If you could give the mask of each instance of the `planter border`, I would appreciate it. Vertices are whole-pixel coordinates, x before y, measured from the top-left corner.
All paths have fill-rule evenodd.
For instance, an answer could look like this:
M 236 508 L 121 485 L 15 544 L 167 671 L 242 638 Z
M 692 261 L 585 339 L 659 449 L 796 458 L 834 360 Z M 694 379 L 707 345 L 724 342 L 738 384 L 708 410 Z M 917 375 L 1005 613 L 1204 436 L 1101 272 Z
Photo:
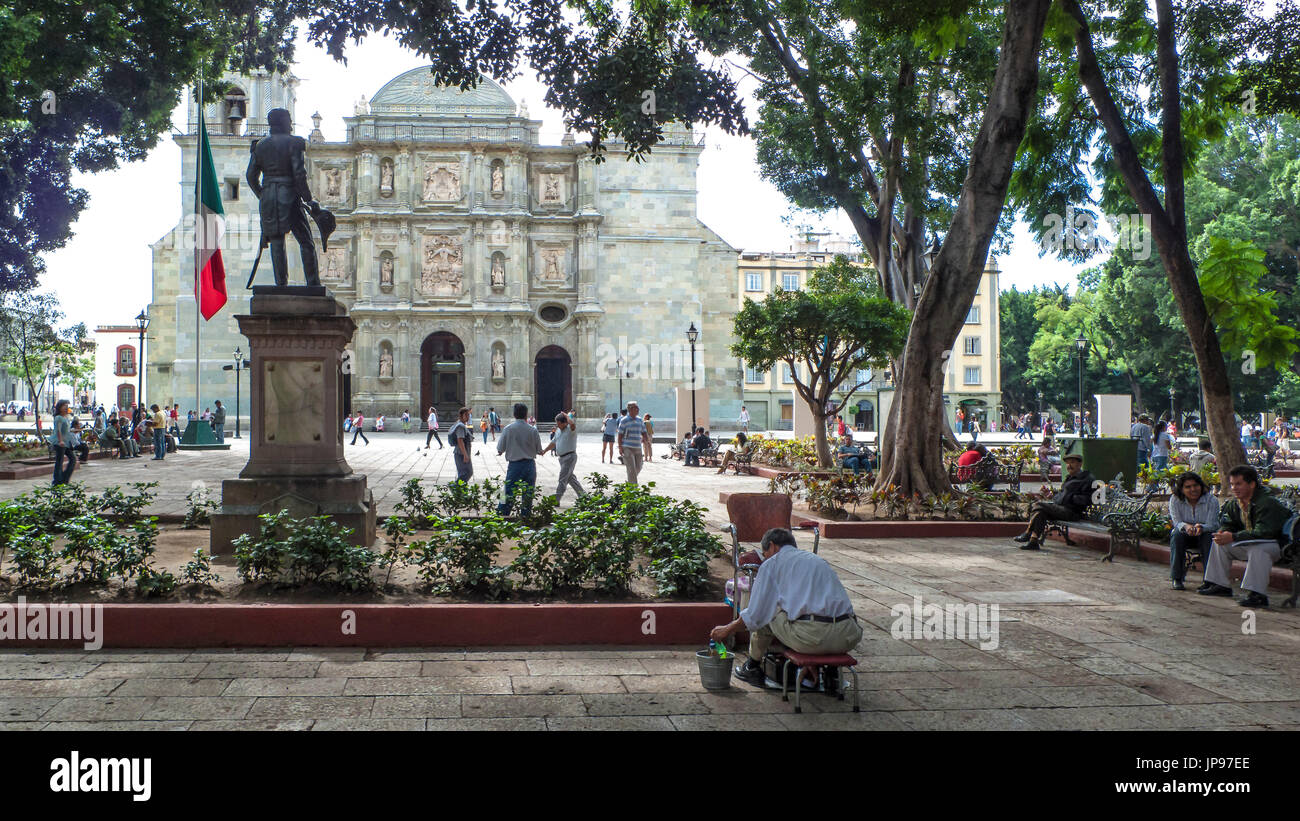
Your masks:
M 323 646 L 328 647 L 454 647 L 608 645 L 639 646 L 701 645 L 711 628 L 731 619 L 731 608 L 722 602 L 646 602 L 638 603 L 540 604 L 437 604 L 401 605 L 379 604 L 103 604 L 99 632 L 105 648 L 166 648 Z M 0 640 L 0 647 L 84 648 L 84 640 Z M 45 603 L 26 603 L 28 613 Z M 17 609 L 16 603 L 3 603 L 5 607 Z

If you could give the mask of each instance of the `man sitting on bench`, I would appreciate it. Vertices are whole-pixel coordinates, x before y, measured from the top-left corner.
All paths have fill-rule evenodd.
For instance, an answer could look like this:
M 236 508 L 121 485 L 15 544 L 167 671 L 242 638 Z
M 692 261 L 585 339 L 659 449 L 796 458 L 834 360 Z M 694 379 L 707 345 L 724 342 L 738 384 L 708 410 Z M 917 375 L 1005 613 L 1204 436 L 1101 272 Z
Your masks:
M 788 529 L 774 528 L 765 533 L 760 544 L 762 562 L 754 579 L 747 606 L 733 622 L 714 628 L 709 636 L 719 643 L 742 629 L 750 631 L 749 660 L 735 672 L 741 680 L 760 687 L 765 686 L 762 659 L 775 639 L 783 646 L 799 652 L 818 655 L 848 653 L 861 641 L 863 633 L 848 596 L 833 568 L 821 557 L 797 548 L 793 534 Z
M 1050 502 L 1035 502 L 1031 504 L 1026 531 L 1013 540 L 1022 544 L 1021 550 L 1041 550 L 1041 544 L 1048 521 L 1078 521 L 1091 502 L 1093 477 L 1090 472 L 1082 470 L 1082 456 L 1074 452 L 1062 458 L 1067 471 L 1060 490 Z
M 1273 496 L 1259 480 L 1258 472 L 1253 467 L 1242 465 L 1229 470 L 1229 482 L 1233 497 L 1222 506 L 1220 517 L 1220 530 L 1214 534 L 1210 554 L 1205 566 L 1205 584 L 1196 590 L 1203 595 L 1232 596 L 1230 573 L 1232 559 L 1243 559 L 1247 562 L 1241 588 L 1249 593 L 1237 601 L 1244 607 L 1268 607 L 1269 601 L 1266 594 L 1271 568 L 1280 555 L 1284 540 L 1283 529 L 1292 512 Z

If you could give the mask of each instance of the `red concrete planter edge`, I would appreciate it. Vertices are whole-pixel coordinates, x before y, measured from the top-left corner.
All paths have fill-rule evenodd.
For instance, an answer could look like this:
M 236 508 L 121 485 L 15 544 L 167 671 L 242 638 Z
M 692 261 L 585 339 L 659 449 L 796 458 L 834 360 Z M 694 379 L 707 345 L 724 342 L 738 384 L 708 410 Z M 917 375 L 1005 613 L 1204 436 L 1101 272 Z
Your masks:
M 274 647 L 296 646 L 447 647 L 606 645 L 649 646 L 690 645 L 705 646 L 710 628 L 731 621 L 731 608 L 722 603 L 674 602 L 635 603 L 533 604 L 427 604 L 405 605 L 373 604 L 102 604 L 102 647 L 123 648 Z M 83 647 L 83 640 L 0 640 L 0 647 Z M 38 605 L 27 603 L 28 612 Z

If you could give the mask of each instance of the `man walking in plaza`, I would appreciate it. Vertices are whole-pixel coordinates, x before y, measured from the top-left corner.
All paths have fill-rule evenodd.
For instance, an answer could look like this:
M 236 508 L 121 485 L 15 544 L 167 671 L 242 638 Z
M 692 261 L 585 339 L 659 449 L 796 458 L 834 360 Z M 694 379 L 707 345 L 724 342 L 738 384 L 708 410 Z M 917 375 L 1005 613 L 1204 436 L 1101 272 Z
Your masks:
M 221 400 L 216 400 L 215 405 L 216 409 L 213 413 L 212 418 L 212 423 L 213 429 L 219 443 L 224 443 L 224 427 L 226 419 L 226 410 Z
M 502 517 L 509 515 L 516 493 L 523 493 L 519 514 L 525 518 L 531 514 L 532 490 L 536 482 L 536 467 L 535 460 L 543 451 L 538 430 L 527 422 L 528 410 L 525 404 L 515 403 L 513 410 L 515 421 L 504 429 L 498 440 L 497 454 L 504 455 L 509 464 L 506 472 L 504 500 L 496 508 Z M 528 488 L 521 488 L 521 483 Z
M 848 596 L 835 571 L 826 560 L 808 551 L 799 550 L 792 532 L 782 528 L 773 528 L 763 535 L 760 545 L 762 559 L 746 606 L 734 621 L 714 628 L 709 636 L 720 643 L 742 629 L 750 633 L 748 661 L 734 673 L 743 681 L 760 686 L 766 684 L 761 661 L 775 640 L 788 649 L 811 654 L 835 654 L 851 652 L 864 635 Z
M 1205 595 L 1232 596 L 1230 572 L 1233 559 L 1246 560 L 1246 567 L 1240 588 L 1248 593 L 1237 601 L 1244 607 L 1268 607 L 1269 601 L 1266 594 L 1271 568 L 1280 555 L 1284 540 L 1283 529 L 1291 514 L 1290 510 L 1273 496 L 1259 480 L 1258 472 L 1253 467 L 1242 465 L 1229 470 L 1229 481 L 1233 498 L 1223 504 L 1220 514 L 1220 529 L 1214 535 L 1209 557 L 1205 565 L 1205 583 L 1195 592 Z
M 1131 425 L 1130 437 L 1137 440 L 1138 467 L 1149 464 L 1151 452 L 1153 448 L 1153 431 L 1149 424 L 1150 420 L 1146 414 L 1141 414 L 1135 423 Z
M 645 423 L 639 416 L 639 407 L 636 401 L 628 401 L 627 414 L 619 423 L 617 438 L 619 447 L 623 455 L 623 461 L 627 471 L 628 483 L 635 485 L 644 460 L 643 439 L 645 432 Z
M 154 452 L 152 460 L 163 460 L 167 449 L 166 442 L 166 430 L 167 424 L 165 415 L 161 411 L 158 405 L 154 403 L 151 407 L 152 413 L 152 436 Z
M 473 439 L 473 434 L 469 428 L 469 423 L 471 416 L 471 410 L 467 407 L 461 407 L 458 413 L 458 421 L 452 425 L 448 435 L 448 441 L 452 444 L 454 461 L 459 481 L 469 481 L 473 473 L 470 451 L 470 444 Z M 436 414 L 431 413 L 431 431 L 436 431 Z M 440 439 L 440 450 L 442 444 Z
M 738 421 L 739 426 L 741 431 L 747 433 L 749 429 L 750 416 L 745 406 L 742 405 Z
M 556 427 L 552 433 L 552 439 L 543 451 L 543 454 L 553 450 L 559 458 L 560 472 L 556 495 L 556 503 L 560 502 L 568 486 L 573 486 L 580 498 L 586 495 L 585 490 L 574 475 L 576 464 L 576 449 L 577 435 L 575 426 L 571 423 L 567 414 L 561 412 L 555 418 Z

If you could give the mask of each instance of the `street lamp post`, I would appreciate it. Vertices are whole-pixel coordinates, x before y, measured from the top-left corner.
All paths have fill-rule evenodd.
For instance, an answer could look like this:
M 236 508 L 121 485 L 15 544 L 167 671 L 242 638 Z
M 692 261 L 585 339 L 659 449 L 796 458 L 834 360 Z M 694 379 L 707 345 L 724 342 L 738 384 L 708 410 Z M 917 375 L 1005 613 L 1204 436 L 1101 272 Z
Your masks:
M 624 378 L 631 378 L 632 373 L 627 368 L 627 362 L 621 356 L 615 361 L 619 371 L 618 380 L 619 378 L 619 411 L 624 410 L 623 397 L 623 382 Z
M 692 418 L 691 433 L 693 434 L 698 426 L 696 410 L 696 378 L 695 355 L 695 345 L 698 340 L 699 332 L 692 321 L 686 333 L 690 347 L 691 371 L 691 394 Z
M 1079 437 L 1083 437 L 1085 428 L 1084 421 L 1084 359 L 1086 354 L 1088 342 L 1081 332 L 1075 341 L 1079 357 L 1079 387 L 1078 391 L 1079 405 Z
M 141 408 L 143 413 L 143 403 L 144 399 L 143 392 L 144 350 L 144 336 L 145 332 L 151 320 L 143 309 L 135 319 L 139 333 L 139 355 L 137 358 L 138 378 L 137 395 L 137 406 Z
M 244 358 L 241 350 L 238 346 L 234 352 L 234 367 L 236 382 L 236 393 L 235 420 L 236 424 L 235 439 L 241 439 L 240 408 L 241 371 L 244 365 Z
M 1042 426 L 1043 410 L 1043 405 L 1044 395 L 1041 390 L 1037 392 L 1039 425 Z
M 1169 389 L 1170 407 L 1170 422 L 1177 422 L 1175 415 L 1175 389 L 1172 385 Z

